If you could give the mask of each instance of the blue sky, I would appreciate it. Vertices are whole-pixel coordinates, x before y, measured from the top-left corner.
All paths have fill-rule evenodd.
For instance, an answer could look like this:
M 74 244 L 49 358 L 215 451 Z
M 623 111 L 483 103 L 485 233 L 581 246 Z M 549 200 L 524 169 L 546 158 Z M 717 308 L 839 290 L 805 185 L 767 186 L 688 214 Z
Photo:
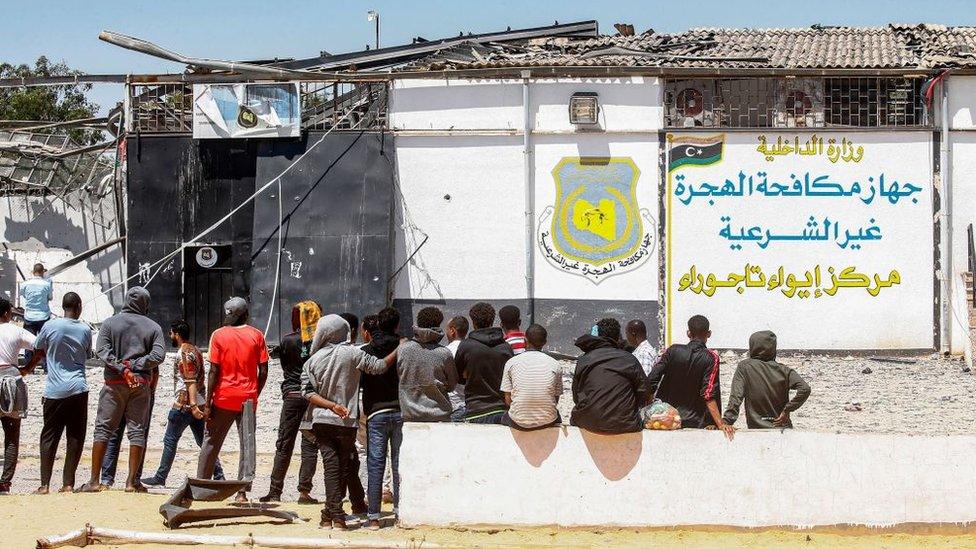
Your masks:
M 373 42 L 373 25 L 366 21 L 366 10 L 375 9 L 381 13 L 381 42 L 385 45 L 402 44 L 419 35 L 429 39 L 455 35 L 459 32 L 481 32 L 590 19 L 597 19 L 603 33 L 612 33 L 614 22 L 630 22 L 639 33 L 649 28 L 665 32 L 704 26 L 762 27 L 807 26 L 812 24 L 868 26 L 897 22 L 927 22 L 954 25 L 976 25 L 976 1 L 950 0 L 905 1 L 883 0 L 819 0 L 815 2 L 748 2 L 701 0 L 692 2 L 619 0 L 612 2 L 568 0 L 511 0 L 470 2 L 461 0 L 340 1 L 248 0 L 156 0 L 23 1 L 0 0 L 0 13 L 6 14 L 0 61 L 19 63 L 31 62 L 42 54 L 89 73 L 143 73 L 183 71 L 182 66 L 105 44 L 96 38 L 100 30 L 107 29 L 143 38 L 188 55 L 226 59 L 246 59 L 276 57 L 312 57 L 322 49 L 335 53 L 358 50 Z M 97 86 L 91 96 L 105 109 L 121 99 L 121 86 Z

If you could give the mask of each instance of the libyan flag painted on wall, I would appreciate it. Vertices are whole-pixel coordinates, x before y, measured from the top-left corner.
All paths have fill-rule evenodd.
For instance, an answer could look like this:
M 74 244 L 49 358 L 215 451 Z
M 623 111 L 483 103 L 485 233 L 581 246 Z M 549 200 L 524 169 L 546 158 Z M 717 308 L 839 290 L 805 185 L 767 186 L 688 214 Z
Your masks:
M 705 166 L 717 163 L 722 159 L 724 140 L 724 135 L 705 137 L 679 136 L 669 136 L 669 157 L 668 172 L 674 171 L 684 166 Z

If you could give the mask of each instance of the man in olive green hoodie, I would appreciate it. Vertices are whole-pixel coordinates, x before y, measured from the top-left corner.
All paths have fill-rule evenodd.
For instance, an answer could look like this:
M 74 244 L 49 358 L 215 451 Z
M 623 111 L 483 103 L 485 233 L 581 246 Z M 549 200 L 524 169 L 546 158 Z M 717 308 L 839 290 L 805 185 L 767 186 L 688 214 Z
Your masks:
M 747 427 L 751 429 L 792 428 L 790 413 L 796 410 L 806 401 L 810 394 L 810 387 L 796 371 L 775 361 L 777 345 L 775 334 L 769 330 L 753 333 L 749 341 L 749 358 L 740 362 L 737 366 L 732 382 L 731 393 L 723 419 L 728 424 L 733 424 L 737 419 L 743 399 L 745 403 Z M 797 392 L 791 400 L 788 395 L 792 389 Z

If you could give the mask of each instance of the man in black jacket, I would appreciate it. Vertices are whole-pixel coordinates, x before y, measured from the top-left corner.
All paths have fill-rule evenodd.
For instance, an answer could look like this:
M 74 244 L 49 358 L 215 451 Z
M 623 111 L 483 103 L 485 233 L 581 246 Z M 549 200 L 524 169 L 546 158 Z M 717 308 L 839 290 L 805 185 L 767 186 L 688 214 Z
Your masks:
M 573 378 L 572 391 L 575 405 L 571 415 L 571 424 L 589 431 L 610 434 L 642 431 L 643 426 L 639 413 L 640 408 L 648 403 L 649 390 L 647 377 L 635 356 L 620 347 L 620 324 L 616 319 L 604 318 L 596 324 L 590 334 L 579 337 L 575 343 L 584 353 L 578 360 Z
M 649 377 L 652 390 L 657 398 L 673 406 L 680 414 L 682 428 L 692 428 L 721 429 L 731 441 L 734 434 L 734 428 L 722 420 L 719 375 L 719 355 L 706 346 L 711 333 L 708 319 L 701 315 L 694 315 L 688 321 L 689 344 L 673 344 L 661 356 L 652 369 Z
M 387 456 L 391 457 L 391 474 L 394 487 L 399 484 L 398 464 L 403 422 L 399 398 L 399 381 L 397 368 L 391 367 L 381 374 L 375 375 L 364 374 L 360 379 L 363 408 L 361 416 L 366 418 L 367 452 L 366 462 L 367 472 L 368 528 L 373 529 L 379 528 L 380 508 L 385 483 Z M 398 331 L 400 316 L 396 308 L 386 307 L 376 315 L 374 329 L 372 317 L 363 320 L 364 335 L 368 334 L 370 341 L 362 348 L 365 353 L 380 358 L 385 357 L 398 348 L 400 341 Z
M 281 338 L 278 354 L 283 375 L 281 384 L 282 400 L 275 457 L 271 477 L 269 493 L 258 500 L 262 502 L 280 502 L 286 475 L 291 461 L 296 440 L 299 436 L 299 428 L 309 402 L 302 397 L 300 379 L 304 364 L 310 356 L 310 349 L 315 328 L 321 313 L 320 307 L 314 301 L 303 301 L 293 306 L 291 318 L 293 332 Z M 298 487 L 300 504 L 315 504 L 319 502 L 310 496 L 318 453 L 317 445 L 305 436 L 301 436 L 301 460 Z
M 505 362 L 514 355 L 512 349 L 505 340 L 503 329 L 493 326 L 495 318 L 495 310 L 489 303 L 479 302 L 471 307 L 469 314 L 474 330 L 460 343 L 455 358 L 455 363 L 459 376 L 465 382 L 465 404 L 466 410 L 465 421 L 470 423 L 491 424 L 500 424 L 504 413 L 508 408 L 500 388 Z

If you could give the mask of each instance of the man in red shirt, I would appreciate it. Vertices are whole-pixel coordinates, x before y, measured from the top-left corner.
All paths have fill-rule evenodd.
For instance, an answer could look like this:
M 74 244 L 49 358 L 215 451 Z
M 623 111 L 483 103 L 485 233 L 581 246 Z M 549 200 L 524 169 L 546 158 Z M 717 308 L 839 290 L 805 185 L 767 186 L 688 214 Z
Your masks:
M 248 304 L 243 298 L 233 297 L 224 304 L 225 316 L 224 325 L 212 334 L 209 349 L 210 371 L 208 377 L 206 407 L 208 415 L 197 470 L 197 478 L 208 479 L 212 477 L 215 462 L 227 434 L 232 424 L 236 422 L 241 446 L 238 479 L 245 468 L 244 437 L 241 420 L 244 403 L 251 400 L 256 407 L 258 396 L 266 383 L 268 371 L 268 353 L 264 336 L 261 331 L 247 324 L 249 317 Z M 237 502 L 247 502 L 246 491 L 238 493 Z

